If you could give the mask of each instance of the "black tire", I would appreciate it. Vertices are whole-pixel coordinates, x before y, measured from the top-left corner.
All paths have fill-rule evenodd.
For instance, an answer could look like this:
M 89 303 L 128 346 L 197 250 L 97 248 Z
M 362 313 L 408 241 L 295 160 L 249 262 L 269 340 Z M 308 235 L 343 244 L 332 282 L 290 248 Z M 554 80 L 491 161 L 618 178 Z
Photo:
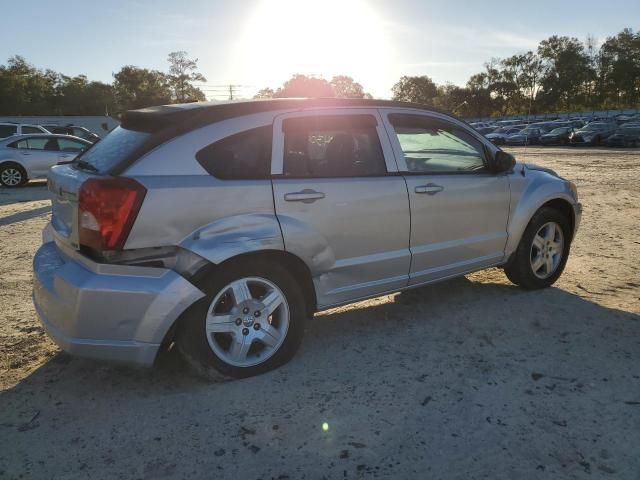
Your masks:
M 0 165 L 0 184 L 6 187 L 10 188 L 14 188 L 26 184 L 28 181 L 27 173 L 23 167 L 17 163 L 11 162 L 7 162 Z M 17 184 L 11 184 L 7 183 L 3 177 L 6 176 L 3 174 L 12 169 L 16 171 L 21 175 L 21 177 Z
M 561 275 L 565 267 L 570 251 L 570 246 L 572 233 L 570 227 L 569 221 L 562 213 L 555 209 L 547 207 L 543 207 L 534 214 L 523 234 L 518 247 L 504 267 L 505 274 L 511 282 L 525 289 L 539 289 L 546 288 L 554 284 Z M 554 222 L 559 225 L 562 230 L 564 240 L 562 256 L 561 260 L 553 274 L 547 278 L 543 279 L 536 276 L 531 265 L 531 250 L 534 237 L 540 228 L 547 222 Z
M 222 380 L 226 377 L 244 378 L 264 373 L 287 363 L 294 355 L 300 346 L 304 333 L 307 314 L 304 296 L 298 282 L 287 269 L 275 263 L 258 260 L 253 258 L 234 261 L 217 268 L 203 279 L 200 287 L 207 295 L 186 312 L 180 322 L 176 336 L 176 345 L 185 359 L 197 374 L 209 380 Z M 240 367 L 228 363 L 218 356 L 209 345 L 205 328 L 205 322 L 210 304 L 221 290 L 232 282 L 245 277 L 261 277 L 274 283 L 283 293 L 289 308 L 289 326 L 283 342 L 275 353 L 262 363 L 246 367 Z

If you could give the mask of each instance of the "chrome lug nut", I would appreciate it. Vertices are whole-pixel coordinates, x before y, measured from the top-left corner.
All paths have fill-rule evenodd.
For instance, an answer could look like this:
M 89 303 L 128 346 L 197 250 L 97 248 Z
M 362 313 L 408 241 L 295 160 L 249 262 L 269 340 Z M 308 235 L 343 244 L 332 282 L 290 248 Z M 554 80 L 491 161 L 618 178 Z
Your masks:
M 238 326 L 240 326 L 242 323 L 242 319 L 238 318 L 235 320 L 235 324 Z
M 257 309 L 254 313 L 254 317 L 259 317 L 261 314 L 262 313 L 258 310 Z
M 249 308 L 245 307 L 243 310 L 243 312 L 244 314 L 248 314 L 249 312 Z
M 261 327 L 262 326 L 258 323 L 255 323 L 253 326 L 254 330 L 259 330 Z
M 245 327 L 244 329 L 243 327 L 242 334 L 246 336 L 247 335 L 249 334 L 249 329 Z

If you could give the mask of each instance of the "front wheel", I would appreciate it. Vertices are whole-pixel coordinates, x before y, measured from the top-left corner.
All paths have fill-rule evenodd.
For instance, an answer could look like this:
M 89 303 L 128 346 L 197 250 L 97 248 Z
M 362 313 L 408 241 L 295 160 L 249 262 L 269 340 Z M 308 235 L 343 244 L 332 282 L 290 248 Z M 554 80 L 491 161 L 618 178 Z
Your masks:
M 184 320 L 178 333 L 177 344 L 180 351 L 194 369 L 207 378 L 215 378 L 215 371 L 225 376 L 242 378 L 264 373 L 289 361 L 298 349 L 304 332 L 306 312 L 304 297 L 296 281 L 288 271 L 276 263 L 265 263 L 258 260 L 236 262 L 219 268 L 205 283 L 206 298 L 200 301 Z
M 564 269 L 570 251 L 571 233 L 568 219 L 562 213 L 552 208 L 545 207 L 538 210 L 531 220 L 524 233 L 516 250 L 504 269 L 509 280 L 513 283 L 527 289 L 539 289 L 548 287 L 557 281 Z

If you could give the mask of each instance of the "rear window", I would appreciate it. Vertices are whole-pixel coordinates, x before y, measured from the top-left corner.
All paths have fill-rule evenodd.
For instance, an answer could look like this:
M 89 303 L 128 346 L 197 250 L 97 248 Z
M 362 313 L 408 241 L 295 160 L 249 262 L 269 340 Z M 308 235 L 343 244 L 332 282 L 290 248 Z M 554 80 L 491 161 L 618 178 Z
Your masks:
M 102 140 L 78 157 L 78 159 L 93 166 L 100 172 L 107 172 L 116 166 L 139 147 L 150 137 L 149 133 L 125 129 L 121 127 L 117 127 Z

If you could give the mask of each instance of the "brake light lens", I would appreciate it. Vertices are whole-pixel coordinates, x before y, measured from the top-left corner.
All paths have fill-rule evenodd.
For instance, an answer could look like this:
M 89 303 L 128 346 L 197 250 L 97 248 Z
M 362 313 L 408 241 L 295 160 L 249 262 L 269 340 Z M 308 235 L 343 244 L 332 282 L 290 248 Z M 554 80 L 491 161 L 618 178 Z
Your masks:
M 118 250 L 123 248 L 146 194 L 146 188 L 133 179 L 125 177 L 101 177 L 89 179 L 82 184 L 79 195 L 79 244 L 97 251 Z

